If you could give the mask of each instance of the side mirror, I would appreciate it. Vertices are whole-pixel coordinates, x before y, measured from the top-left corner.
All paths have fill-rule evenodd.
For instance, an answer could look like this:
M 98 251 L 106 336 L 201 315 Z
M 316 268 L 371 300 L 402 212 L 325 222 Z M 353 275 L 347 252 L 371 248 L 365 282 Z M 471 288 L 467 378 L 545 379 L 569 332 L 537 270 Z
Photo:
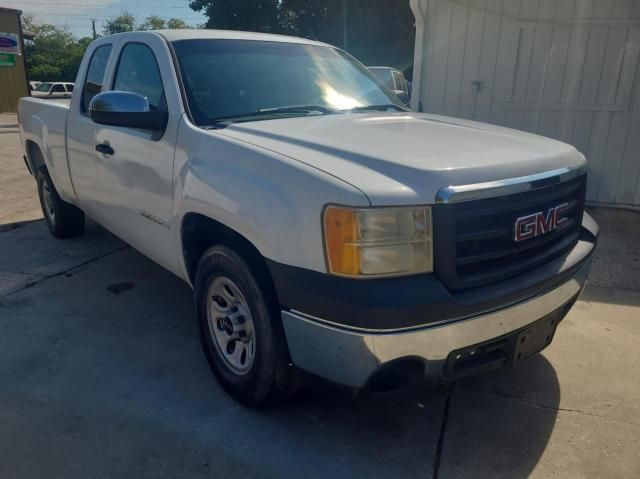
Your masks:
M 161 131 L 165 129 L 168 118 L 167 112 L 151 111 L 148 101 L 144 96 L 132 92 L 116 91 L 109 91 L 95 95 L 92 99 L 89 106 L 89 115 L 92 120 L 99 124 L 142 129 L 156 131 Z
M 393 90 L 393 93 L 401 100 L 403 104 L 408 105 L 409 105 L 410 101 L 410 97 L 408 93 L 408 92 L 401 90 Z

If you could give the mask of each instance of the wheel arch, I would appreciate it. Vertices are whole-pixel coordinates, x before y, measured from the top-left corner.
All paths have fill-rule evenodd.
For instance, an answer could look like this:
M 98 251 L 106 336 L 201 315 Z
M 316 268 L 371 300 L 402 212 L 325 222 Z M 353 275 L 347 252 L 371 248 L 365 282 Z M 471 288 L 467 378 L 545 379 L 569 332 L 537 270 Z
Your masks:
M 196 277 L 198 262 L 207 249 L 215 245 L 224 245 L 235 251 L 246 261 L 252 272 L 258 276 L 264 286 L 269 288 L 269 292 L 273 293 L 277 297 L 272 277 L 265 258 L 251 241 L 233 229 L 220 222 L 200 213 L 191 212 L 184 215 L 181 223 L 180 234 L 184 264 L 189 281 L 193 285 Z
M 42 149 L 34 140 L 28 139 L 25 143 L 25 148 L 27 157 L 28 165 L 32 173 L 34 176 L 41 167 L 47 168 L 47 167 Z

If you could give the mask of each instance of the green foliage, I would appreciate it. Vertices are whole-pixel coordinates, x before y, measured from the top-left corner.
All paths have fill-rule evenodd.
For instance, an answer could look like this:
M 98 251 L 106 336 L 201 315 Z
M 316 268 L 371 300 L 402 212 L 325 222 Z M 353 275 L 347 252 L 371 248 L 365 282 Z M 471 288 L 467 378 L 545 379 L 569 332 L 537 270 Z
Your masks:
M 176 18 L 170 18 L 166 23 L 166 28 L 171 29 L 184 29 L 193 28 L 190 26 L 184 21 L 180 19 Z
M 106 22 L 103 31 L 104 35 L 108 35 L 118 33 L 138 30 L 143 31 L 165 29 L 183 29 L 192 28 L 182 20 L 177 18 L 171 18 L 166 21 L 162 18 L 156 15 L 149 16 L 141 23 L 137 26 L 135 17 L 127 11 L 123 10 L 120 15 Z
M 50 24 L 36 24 L 30 16 L 23 17 L 24 29 L 35 33 L 34 41 L 25 42 L 25 52 L 30 79 L 42 81 L 74 81 L 78 68 L 87 45 L 91 42 L 91 38 L 84 38 L 78 41 L 67 29 L 57 27 Z
M 176 18 L 171 18 L 166 21 L 162 18 L 155 15 L 150 15 L 152 16 L 147 17 L 144 22 L 139 25 L 137 29 L 144 31 L 150 30 L 169 29 L 186 29 L 193 28 L 184 21 L 180 19 Z
M 209 19 L 205 27 L 210 28 L 264 32 L 280 32 L 279 19 L 279 0 L 191 0 L 190 7 L 196 11 L 202 11 Z
M 104 36 L 123 32 L 127 32 L 136 30 L 136 20 L 134 16 L 130 13 L 126 11 L 122 11 L 120 15 L 111 20 L 107 20 L 103 28 L 103 32 Z
M 147 17 L 144 22 L 140 24 L 139 29 L 144 31 L 149 30 L 154 30 L 163 29 L 167 28 L 165 20 L 155 15 L 150 15 L 152 16 Z

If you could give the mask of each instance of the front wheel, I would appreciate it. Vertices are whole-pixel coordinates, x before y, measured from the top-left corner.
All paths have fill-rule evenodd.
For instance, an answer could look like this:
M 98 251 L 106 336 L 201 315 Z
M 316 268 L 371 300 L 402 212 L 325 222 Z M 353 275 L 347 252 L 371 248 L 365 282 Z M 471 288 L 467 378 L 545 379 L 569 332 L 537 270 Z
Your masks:
M 297 389 L 297 372 L 290 362 L 288 350 L 276 300 L 265 281 L 257 276 L 243 259 L 233 250 L 225 246 L 214 246 L 206 251 L 199 262 L 195 284 L 195 296 L 201 341 L 211 369 L 225 390 L 238 401 L 248 406 L 256 407 L 287 397 Z

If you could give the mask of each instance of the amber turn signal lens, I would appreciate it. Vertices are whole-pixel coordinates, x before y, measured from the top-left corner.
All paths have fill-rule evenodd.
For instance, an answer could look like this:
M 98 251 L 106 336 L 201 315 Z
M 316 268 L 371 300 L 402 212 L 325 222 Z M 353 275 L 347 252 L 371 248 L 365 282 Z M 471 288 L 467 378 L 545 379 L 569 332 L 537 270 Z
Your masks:
M 355 211 L 336 207 L 328 207 L 325 211 L 324 224 L 327 259 L 330 272 L 345 275 L 357 275 L 359 272 L 360 260 L 360 252 L 358 246 L 356 245 L 358 230 Z

